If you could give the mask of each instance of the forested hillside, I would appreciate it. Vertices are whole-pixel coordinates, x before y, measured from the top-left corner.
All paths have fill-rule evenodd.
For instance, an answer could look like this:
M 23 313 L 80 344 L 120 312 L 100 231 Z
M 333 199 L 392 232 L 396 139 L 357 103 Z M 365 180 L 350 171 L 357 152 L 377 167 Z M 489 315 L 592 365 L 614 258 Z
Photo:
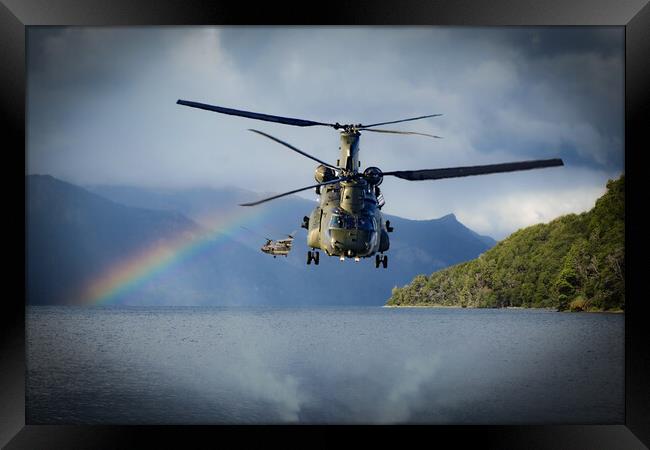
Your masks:
M 624 177 L 607 182 L 607 191 L 588 212 L 563 216 L 547 224 L 540 224 L 519 230 L 476 259 L 441 270 L 428 276 L 418 274 L 409 285 L 394 289 L 387 305 L 431 305 L 473 307 L 552 307 L 561 310 L 623 310 L 625 300 L 624 220 Z

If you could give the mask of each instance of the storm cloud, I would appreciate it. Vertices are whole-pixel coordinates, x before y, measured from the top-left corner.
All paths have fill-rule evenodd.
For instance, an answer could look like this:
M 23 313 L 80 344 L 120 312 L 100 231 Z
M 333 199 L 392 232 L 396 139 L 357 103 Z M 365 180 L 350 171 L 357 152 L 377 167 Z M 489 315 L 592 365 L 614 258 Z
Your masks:
M 437 218 L 451 212 L 474 230 L 500 239 L 522 226 L 548 221 L 564 213 L 586 211 L 603 192 L 607 180 L 624 172 L 623 74 L 624 31 L 622 27 L 537 27 L 513 28 L 397 27 L 126 27 L 115 28 L 29 27 L 28 36 L 27 172 L 49 174 L 79 184 L 126 184 L 157 187 L 234 186 L 265 192 L 290 190 L 313 183 L 314 163 L 246 130 L 253 127 L 277 136 L 325 161 L 335 162 L 338 156 L 338 135 L 328 128 L 298 128 L 211 113 L 177 105 L 178 98 L 273 114 L 330 122 L 377 122 L 442 112 L 440 117 L 391 126 L 398 129 L 437 134 L 444 139 L 364 133 L 360 162 L 390 170 L 444 167 L 562 157 L 566 167 L 432 182 L 383 181 L 387 213 L 415 219 Z

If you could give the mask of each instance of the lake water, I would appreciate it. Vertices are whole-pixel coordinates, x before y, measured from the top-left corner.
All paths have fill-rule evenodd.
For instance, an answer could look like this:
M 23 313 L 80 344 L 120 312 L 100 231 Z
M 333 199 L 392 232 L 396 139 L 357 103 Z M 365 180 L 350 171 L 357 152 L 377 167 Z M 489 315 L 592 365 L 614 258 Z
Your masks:
M 100 424 L 369 423 L 493 424 L 624 423 L 624 314 L 563 313 L 541 310 L 500 310 L 354 307 L 340 308 L 116 308 L 27 307 L 27 360 L 26 411 L 28 424 Z

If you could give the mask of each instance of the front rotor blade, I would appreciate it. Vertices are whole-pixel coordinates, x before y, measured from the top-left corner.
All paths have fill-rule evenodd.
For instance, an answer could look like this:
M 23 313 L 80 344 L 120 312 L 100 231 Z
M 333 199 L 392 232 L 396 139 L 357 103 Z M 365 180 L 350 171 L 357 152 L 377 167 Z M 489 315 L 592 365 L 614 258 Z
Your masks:
M 258 201 L 241 204 L 239 206 L 253 206 L 275 199 L 296 193 L 302 191 L 320 186 L 322 186 L 337 183 L 341 181 L 344 181 L 348 178 L 337 178 L 337 179 L 301 188 L 280 194 L 267 198 Z
M 390 175 L 395 176 L 399 178 L 412 181 L 425 180 L 432 180 L 459 177 L 516 171 L 528 170 L 547 167 L 564 166 L 562 159 L 549 159 L 507 163 L 478 166 L 457 167 L 437 169 L 406 171 L 401 171 L 383 172 L 383 176 Z
M 304 127 L 308 126 L 321 125 L 335 127 L 335 125 L 307 120 L 277 116 L 253 112 L 234 109 L 179 99 L 177 104 L 221 113 L 272 122 Z
M 435 114 L 431 115 L 428 115 L 411 118 L 385 122 L 378 123 L 367 125 L 363 125 L 358 129 L 365 129 L 376 126 L 381 125 L 397 123 L 409 121 L 419 120 L 420 119 L 432 117 L 440 116 L 443 114 Z
M 281 140 L 258 130 L 253 129 L 249 129 L 249 131 L 255 132 L 268 138 L 289 148 L 317 162 L 335 170 L 338 170 L 338 168 L 319 159 L 310 155 L 307 153 L 302 151 L 288 143 Z
M 422 133 L 417 132 L 399 131 L 394 130 L 372 129 L 363 129 L 363 131 L 373 132 L 386 133 L 400 134 L 411 135 L 420 135 L 429 137 L 434 138 L 442 138 L 439 136 Z

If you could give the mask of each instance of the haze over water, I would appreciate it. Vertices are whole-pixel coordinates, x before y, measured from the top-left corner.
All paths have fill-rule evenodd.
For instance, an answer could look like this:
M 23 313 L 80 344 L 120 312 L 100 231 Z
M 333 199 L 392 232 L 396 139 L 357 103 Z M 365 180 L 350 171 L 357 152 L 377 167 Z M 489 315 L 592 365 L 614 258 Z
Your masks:
M 27 424 L 89 424 L 370 423 L 492 424 L 555 423 L 624 423 L 624 314 L 569 314 L 542 310 L 408 309 L 365 307 L 325 308 L 122 308 L 32 307 L 27 308 Z

